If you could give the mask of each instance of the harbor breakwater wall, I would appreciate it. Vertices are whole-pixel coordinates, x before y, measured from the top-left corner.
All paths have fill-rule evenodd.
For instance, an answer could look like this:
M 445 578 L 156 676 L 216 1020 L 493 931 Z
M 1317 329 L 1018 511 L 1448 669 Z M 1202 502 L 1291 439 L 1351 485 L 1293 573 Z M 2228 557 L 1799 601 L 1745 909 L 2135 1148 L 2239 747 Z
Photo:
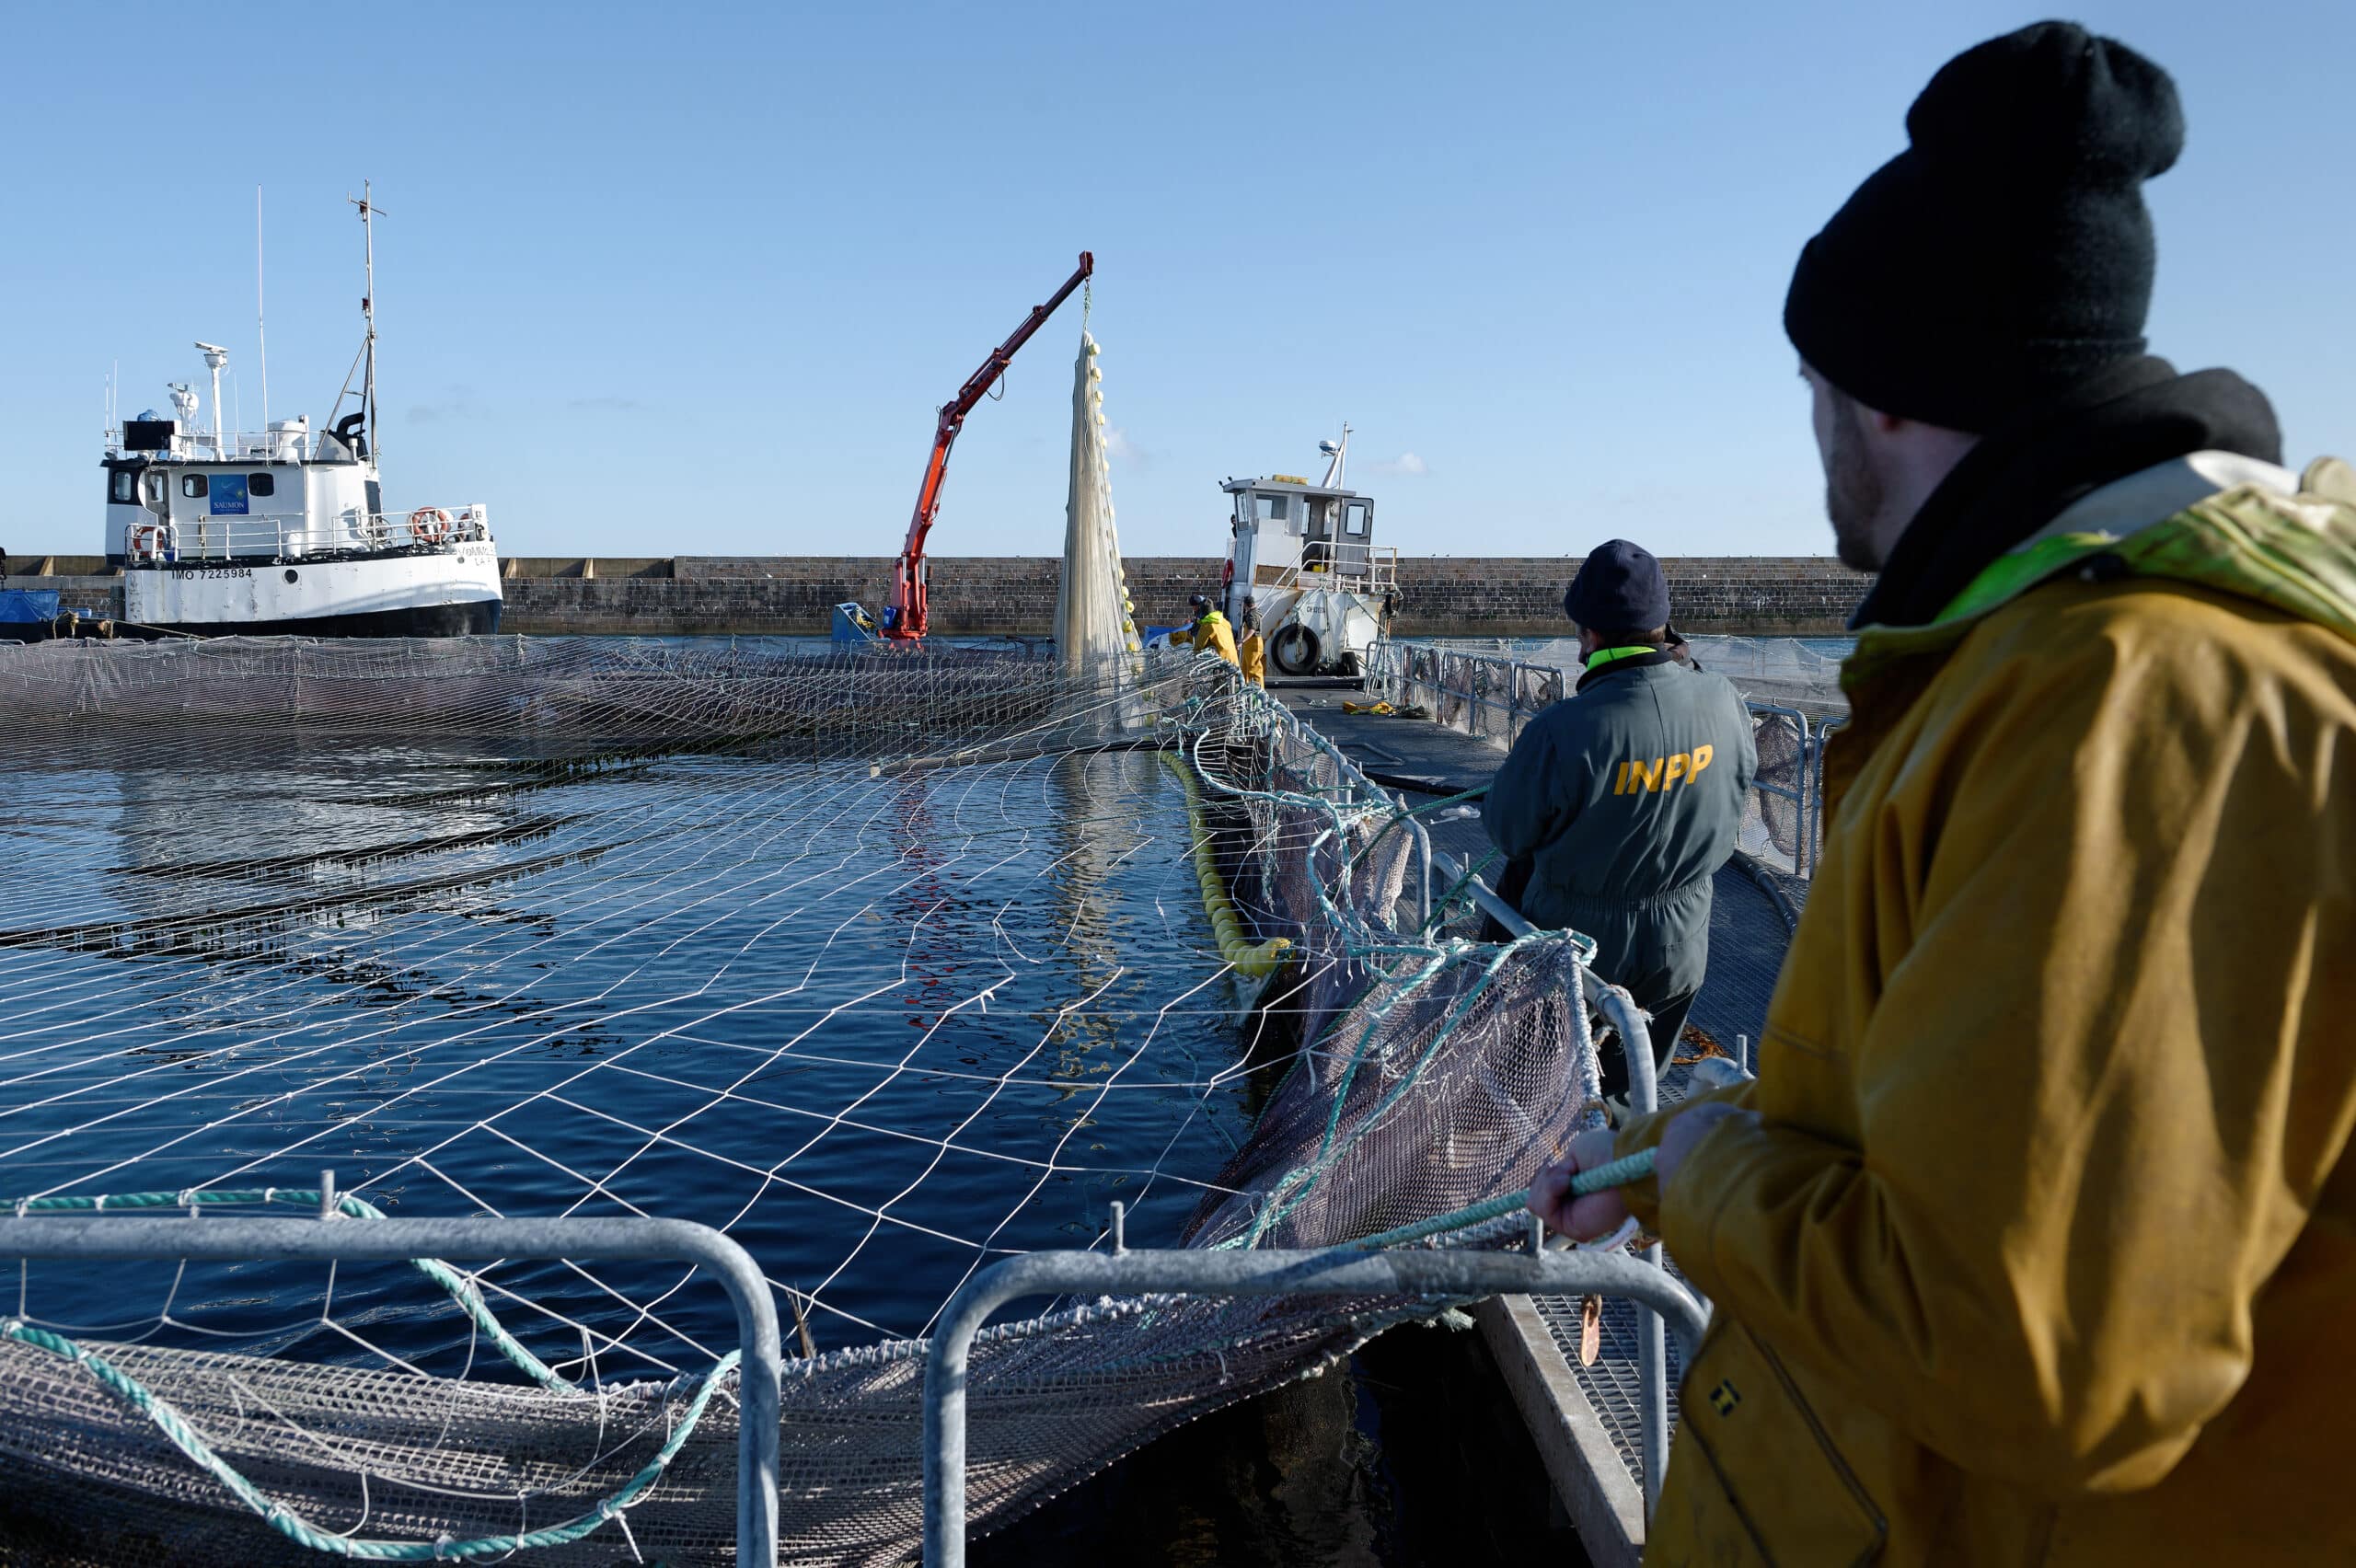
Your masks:
M 512 558 L 504 563 L 502 629 L 531 634 L 826 634 L 834 605 L 849 599 L 877 609 L 890 597 L 891 557 Z M 1813 635 L 1840 633 L 1870 582 L 1828 557 L 1664 557 L 1678 625 L 1688 631 L 1732 635 Z M 1401 559 L 1394 630 L 1403 637 L 1560 636 L 1565 626 L 1560 601 L 1578 558 L 1413 557 Z M 931 630 L 948 636 L 1045 635 L 1052 628 L 1061 557 L 938 557 L 929 565 Z M 1218 558 L 1134 557 L 1126 565 L 1140 624 L 1173 625 L 1185 619 L 1187 596 L 1215 588 L 1222 567 Z M 17 558 L 10 560 L 12 586 L 59 587 L 68 604 L 120 612 L 120 582 L 98 558 Z

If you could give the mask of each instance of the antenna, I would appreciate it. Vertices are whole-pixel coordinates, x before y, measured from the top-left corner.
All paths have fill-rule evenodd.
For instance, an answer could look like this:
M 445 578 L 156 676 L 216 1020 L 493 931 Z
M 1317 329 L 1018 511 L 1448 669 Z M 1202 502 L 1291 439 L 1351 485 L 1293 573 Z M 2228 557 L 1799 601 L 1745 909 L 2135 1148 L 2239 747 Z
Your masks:
M 376 413 L 375 379 L 375 349 L 376 334 L 374 316 L 373 256 L 373 217 L 383 210 L 373 203 L 372 182 L 364 179 L 362 198 L 346 198 L 357 207 L 364 225 L 365 285 L 362 305 L 366 328 L 363 349 L 364 370 L 362 396 L 362 408 L 371 458 L 380 458 L 381 447 Z
M 1323 481 L 1324 488 L 1342 488 L 1345 482 L 1345 470 L 1347 445 L 1352 428 L 1345 421 L 1342 427 L 1342 436 L 1338 442 L 1330 439 L 1320 441 L 1319 450 L 1330 458 L 1329 467 Z
M 258 359 L 260 377 L 260 421 L 266 439 L 269 427 L 266 336 L 264 325 L 262 189 L 259 183 L 256 191 L 257 318 Z

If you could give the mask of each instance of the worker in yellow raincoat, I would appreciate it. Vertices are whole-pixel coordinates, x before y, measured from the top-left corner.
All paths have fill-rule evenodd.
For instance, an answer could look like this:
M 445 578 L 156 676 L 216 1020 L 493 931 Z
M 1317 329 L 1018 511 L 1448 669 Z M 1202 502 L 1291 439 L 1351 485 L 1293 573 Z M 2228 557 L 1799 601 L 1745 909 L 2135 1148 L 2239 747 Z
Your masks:
M 1265 644 L 1261 632 L 1255 597 L 1247 594 L 1242 604 L 1240 627 L 1242 634 L 1237 643 L 1239 664 L 1244 677 L 1255 686 L 1265 688 Z
M 1204 595 L 1198 594 L 1190 597 L 1189 605 L 1197 617 L 1187 635 L 1190 644 L 1196 651 L 1213 651 L 1228 663 L 1240 668 L 1239 655 L 1231 626 L 1225 617 Z
M 1705 1343 L 1685 1369 L 1680 1424 L 1646 1554 L 1648 1564 L 2183 1565 L 2356 1563 L 2356 1511 L 2339 1492 L 2356 1437 L 2356 1364 L 2346 1345 L 2356 1284 L 2356 474 L 2333 459 L 2287 472 L 2268 399 L 2227 370 L 2181 375 L 2143 350 L 2155 250 L 2140 185 L 2174 163 L 2184 128 L 2171 79 L 2125 45 L 2050 22 L 1973 49 L 1941 70 L 1908 116 L 1911 147 L 1871 177 L 1803 251 L 1784 311 L 1809 386 L 1840 554 L 1877 575 L 1842 677 L 1854 714 L 1827 753 L 1825 848 L 1767 1018 L 1755 1080 L 1578 1140 L 1532 1188 L 1532 1208 L 1573 1235 L 1599 1235 L 1633 1211 L 1716 1306 Z M 1566 1203 L 1569 1171 L 1655 1147 L 1652 1181 Z

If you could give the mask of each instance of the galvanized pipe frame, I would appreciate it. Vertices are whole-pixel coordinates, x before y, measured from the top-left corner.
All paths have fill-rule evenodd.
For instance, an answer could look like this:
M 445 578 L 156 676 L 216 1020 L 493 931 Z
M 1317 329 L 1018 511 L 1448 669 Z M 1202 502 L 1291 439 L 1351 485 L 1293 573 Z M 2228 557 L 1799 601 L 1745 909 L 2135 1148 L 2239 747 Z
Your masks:
M 1640 1301 L 1636 1316 L 1641 1449 L 1647 1519 L 1657 1502 L 1668 1462 L 1669 1438 L 1668 1367 L 1662 1318 Z M 1601 979 L 1583 964 L 1579 968 L 1583 998 L 1602 1012 L 1620 1034 L 1629 1071 L 1631 1110 L 1650 1114 L 1659 1108 L 1657 1072 L 1649 1046 L 1649 1030 L 1628 992 Z M 1468 878 L 1474 902 L 1516 938 L 1533 934 L 1536 928 L 1475 874 Z M 1657 1242 L 1638 1253 L 1644 1263 L 1667 1276 L 1663 1249 Z M 1453 878 L 1461 874 L 1451 858 L 1440 855 L 1434 857 L 1443 874 Z
M 1750 779 L 1750 788 L 1789 800 L 1801 814 L 1794 825 L 1791 845 L 1791 873 L 1795 876 L 1807 876 L 1807 847 L 1814 836 L 1807 815 L 1807 776 L 1809 772 L 1809 732 L 1807 714 L 1796 709 L 1787 709 L 1779 701 L 1750 701 L 1747 696 L 1742 705 L 1755 713 L 1774 713 L 1800 726 L 1800 782 L 1788 789 L 1759 779 Z
M 724 1286 L 735 1309 L 742 1355 L 738 1377 L 737 1551 L 740 1563 L 773 1564 L 777 1562 L 781 1347 L 774 1296 L 753 1258 L 725 1234 L 696 1222 L 649 1217 L 398 1218 L 377 1219 L 206 1216 L 133 1217 L 98 1212 L 73 1216 L 0 1217 L 0 1258 L 332 1262 L 440 1259 L 560 1261 L 595 1259 L 690 1262 L 705 1269 Z
M 924 1562 L 930 1568 L 962 1568 L 965 1552 L 966 1375 L 974 1338 L 992 1312 L 1014 1299 L 1042 1296 L 1133 1296 L 1159 1292 L 1225 1297 L 1335 1296 L 1368 1297 L 1427 1296 L 1470 1300 L 1507 1293 L 1627 1295 L 1674 1323 L 1690 1355 L 1706 1324 L 1706 1307 L 1666 1272 L 1626 1258 L 1601 1252 L 1510 1252 L 1423 1249 L 1369 1252 L 1343 1247 L 1329 1250 L 1079 1251 L 1034 1252 L 1005 1260 L 974 1275 L 950 1300 L 928 1349 L 924 1387 Z
M 1668 1364 L 1663 1320 L 1636 1292 L 1621 1292 L 1636 1297 L 1640 1434 L 1647 1516 L 1657 1501 L 1668 1461 L 1669 1441 Z M 1646 1020 L 1627 992 L 1580 965 L 1583 999 L 1602 1012 L 1621 1035 L 1630 1072 L 1630 1109 L 1642 1114 L 1657 1111 L 1659 1104 L 1657 1076 Z M 1516 938 L 1533 934 L 1536 928 L 1482 880 L 1448 854 L 1432 849 L 1426 834 L 1416 850 L 1426 870 L 1426 918 L 1429 917 L 1433 874 L 1453 885 L 1461 878 L 1475 903 Z M 1257 699 L 1260 717 L 1334 760 L 1340 782 L 1368 803 L 1394 804 L 1390 796 L 1365 778 L 1343 752 L 1288 709 L 1248 686 Z M 928 1562 L 932 1562 L 931 1508 L 934 1424 L 930 1394 L 931 1369 L 929 1362 L 927 1420 Z M 1662 1248 L 1657 1243 L 1639 1252 L 1636 1266 L 1649 1269 L 1663 1282 L 1677 1284 L 1667 1273 Z M 959 1519 L 963 1516 L 962 1458 L 957 1478 Z M 1399 659 L 1394 644 L 1385 646 L 1386 664 Z M 1404 663 L 1397 663 L 1387 674 L 1403 680 Z M 957 1438 L 962 1452 L 962 1424 Z
M 1849 721 L 1848 717 L 1836 715 L 1821 721 L 1817 727 L 1812 758 L 1804 754 L 1803 767 L 1812 765 L 1817 812 L 1812 815 L 1803 814 L 1803 827 L 1809 835 L 1809 864 L 1812 871 L 1820 867 L 1824 824 L 1823 818 L 1825 757 L 1831 736 L 1835 730 L 1845 727 Z

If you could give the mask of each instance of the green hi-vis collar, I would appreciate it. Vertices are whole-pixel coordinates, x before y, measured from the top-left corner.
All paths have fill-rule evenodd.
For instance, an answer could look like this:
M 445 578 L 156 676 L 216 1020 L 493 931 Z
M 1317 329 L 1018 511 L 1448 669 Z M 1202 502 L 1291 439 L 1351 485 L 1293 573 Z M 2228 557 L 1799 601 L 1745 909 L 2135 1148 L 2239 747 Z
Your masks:
M 1928 626 L 1864 628 L 1842 672 L 1842 689 L 1854 692 L 1890 660 L 1952 648 L 1984 616 L 2099 555 L 2111 556 L 2124 574 L 2198 585 L 2264 605 L 2356 641 L 2356 474 L 2338 459 L 2326 458 L 2310 465 L 2295 493 L 2285 495 L 2251 483 L 2227 489 L 2123 536 L 2094 532 L 2060 533 L 2036 537 L 1991 564 Z
M 1600 650 L 1587 660 L 1584 668 L 1590 672 L 1607 663 L 1624 658 L 1656 652 L 1660 650 L 1651 645 L 1638 645 Z

